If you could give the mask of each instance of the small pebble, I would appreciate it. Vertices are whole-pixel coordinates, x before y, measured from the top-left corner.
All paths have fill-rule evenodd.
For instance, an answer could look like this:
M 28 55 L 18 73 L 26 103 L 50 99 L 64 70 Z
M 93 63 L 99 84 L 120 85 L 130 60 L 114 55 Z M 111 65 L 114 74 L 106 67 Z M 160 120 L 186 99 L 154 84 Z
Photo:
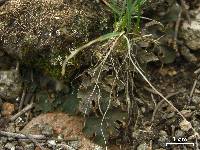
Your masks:
M 52 126 L 49 125 L 49 124 L 45 124 L 40 127 L 40 128 L 43 135 L 49 136 L 53 135 L 53 130 Z
M 63 134 L 59 134 L 57 137 L 58 140 L 63 140 L 64 139 L 64 135 Z
M 196 104 L 200 104 L 200 97 L 195 95 L 192 97 L 192 102 Z
M 143 113 L 147 112 L 146 111 L 145 107 L 141 107 L 142 114 Z
M 186 120 L 182 120 L 184 121 L 180 122 L 179 127 L 180 125 L 181 130 L 186 131 L 190 131 L 188 130 L 192 128 L 192 127 L 191 123 Z
M 5 149 L 6 148 L 9 150 L 15 150 L 15 145 L 12 144 L 12 143 L 8 143 L 5 145 Z
M 140 144 L 137 148 L 137 150 L 146 150 L 147 148 L 147 144 L 145 143 Z
M 69 144 L 68 145 L 75 148 L 75 149 L 79 149 L 78 148 L 80 145 L 79 141 L 71 141 L 67 143 Z
M 1 142 L 5 144 L 8 140 L 8 138 L 6 137 L 1 137 L 0 139 L 0 143 Z
M 165 147 L 166 142 L 170 141 L 169 140 L 167 132 L 163 130 L 161 130 L 159 134 L 159 139 L 158 140 L 159 144 L 161 147 Z
M 94 150 L 104 150 L 103 147 L 96 145 L 95 144 Z
M 167 119 L 174 117 L 175 113 L 173 112 L 172 112 L 167 115 Z
M 178 138 L 186 136 L 185 135 L 185 133 L 181 130 L 176 130 L 175 133 L 175 137 Z
M 25 147 L 26 150 L 35 150 L 35 145 L 32 143 L 28 144 L 26 144 Z
M 184 117 L 188 118 L 191 117 L 192 113 L 191 110 L 182 110 L 181 113 Z
M 56 141 L 54 140 L 48 140 L 47 143 L 53 146 L 57 145 L 56 144 Z
M 15 123 L 9 123 L 9 125 L 6 130 L 9 132 L 16 132 L 16 128 Z M 10 136 L 9 138 L 11 138 Z

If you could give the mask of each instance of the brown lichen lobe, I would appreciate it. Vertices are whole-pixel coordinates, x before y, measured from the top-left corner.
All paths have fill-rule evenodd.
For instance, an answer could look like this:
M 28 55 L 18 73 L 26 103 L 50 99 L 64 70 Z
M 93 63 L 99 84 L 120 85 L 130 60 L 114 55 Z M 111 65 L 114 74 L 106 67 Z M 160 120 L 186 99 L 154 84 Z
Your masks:
M 10 0 L 0 7 L 0 49 L 4 49 L 7 53 L 24 61 L 29 61 L 30 59 L 34 59 L 40 55 L 44 55 L 43 58 L 50 60 L 45 60 L 45 63 L 50 62 L 57 57 L 61 57 L 61 62 L 65 55 L 70 53 L 70 51 L 81 45 L 91 39 L 94 38 L 104 32 L 103 30 L 107 27 L 107 23 L 109 19 L 108 14 L 100 3 L 95 3 L 95 1 L 87 0 L 80 2 L 80 0 L 72 0 L 74 1 L 62 0 Z M 59 61 L 56 65 L 60 65 Z

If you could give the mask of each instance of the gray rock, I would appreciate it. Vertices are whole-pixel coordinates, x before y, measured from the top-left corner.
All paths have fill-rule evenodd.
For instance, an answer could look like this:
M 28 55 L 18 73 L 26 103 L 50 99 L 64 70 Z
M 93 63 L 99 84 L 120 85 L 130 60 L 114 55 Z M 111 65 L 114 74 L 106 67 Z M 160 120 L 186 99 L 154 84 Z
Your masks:
M 10 0 L 6 7 L 0 8 L 1 13 L 2 11 L 6 13 L 0 16 L 0 39 L 3 39 L 0 48 L 3 47 L 7 53 L 15 57 L 21 58 L 28 55 L 27 62 L 28 60 L 38 56 L 34 54 L 33 56 L 34 52 L 39 54 L 46 53 L 50 53 L 48 56 L 55 54 L 55 52 L 70 50 L 74 49 L 77 42 L 78 43 L 85 42 L 91 38 L 91 36 L 98 32 L 103 32 L 107 26 L 108 21 L 109 17 L 108 12 L 106 14 L 106 9 L 103 9 L 104 5 L 100 3 L 97 5 L 96 1 L 86 0 L 82 1 L 78 0 L 68 1 L 70 0 L 47 0 L 49 1 L 41 0 L 36 0 L 32 1 L 26 0 L 21 0 L 16 2 L 15 0 Z M 13 20 L 13 15 L 15 16 Z
M 16 127 L 14 122 L 13 122 L 9 123 L 9 124 L 6 130 L 9 132 L 16 132 Z M 7 138 L 11 138 L 13 137 L 9 137 Z
M 145 143 L 140 144 L 137 148 L 137 150 L 146 150 L 147 148 L 147 144 Z
M 1 143 L 5 144 L 8 140 L 8 138 L 6 137 L 1 137 L 0 140 Z
M 48 140 L 47 142 L 49 147 L 57 146 L 56 145 L 56 140 Z
M 192 50 L 196 50 L 200 49 L 200 20 L 192 20 L 191 23 L 191 25 L 187 24 L 189 23 L 185 21 L 185 23 L 184 21 L 181 30 L 182 28 L 182 34 L 181 34 L 183 39 L 184 39 L 187 46 Z
M 28 144 L 26 144 L 25 147 L 26 150 L 35 150 L 35 145 L 32 143 Z
M 22 87 L 22 81 L 20 77 L 20 75 L 18 71 L 18 70 L 11 69 L 11 70 L 4 71 L 0 71 L 0 97 L 4 99 L 16 99 L 19 95 L 21 91 Z
M 75 149 L 79 149 L 78 148 L 80 145 L 79 141 L 71 141 L 67 144 L 69 144 L 69 146 Z
M 5 145 L 5 149 L 6 148 L 9 150 L 15 150 L 15 145 L 12 144 L 12 143 L 8 143 Z
M 191 23 L 190 25 L 187 20 L 183 22 L 182 26 L 181 27 L 180 33 L 180 37 L 184 39 L 186 45 L 192 50 L 199 50 L 200 48 L 200 15 L 199 15 L 200 13 L 200 9 L 196 9 L 198 10 L 193 11 L 193 15 L 196 17 L 192 18 Z
M 175 137 L 178 138 L 186 136 L 185 135 L 185 133 L 181 130 L 176 130 L 175 133 Z
M 52 136 L 53 134 L 53 129 L 51 125 L 47 124 L 43 124 L 43 125 L 39 127 L 41 131 L 42 134 L 48 136 Z
M 16 150 L 23 150 L 25 149 L 21 146 L 16 145 Z
M 192 102 L 196 104 L 200 104 L 200 96 L 196 95 L 195 94 L 192 98 Z
M 103 3 L 97 3 L 93 0 L 83 0 L 82 2 L 79 0 L 30 0 L 21 0 L 19 1 L 11 0 L 4 7 L 0 7 L 0 12 L 5 12 L 0 15 L 0 49 L 4 49 L 8 55 L 20 60 L 21 64 L 24 64 L 28 66 L 37 68 L 53 77 L 58 79 L 61 78 L 61 74 L 62 64 L 65 56 L 70 54 L 73 50 L 103 34 L 107 33 L 108 28 L 111 21 L 111 13 Z M 75 70 L 80 69 L 80 67 L 91 63 L 89 57 L 94 49 L 94 48 L 89 51 L 85 51 L 76 57 L 80 57 L 70 65 L 70 69 L 66 71 L 66 78 L 73 76 Z M 56 90 L 61 90 L 59 84 Z M 67 89 L 62 89 L 63 91 L 67 91 Z
M 159 144 L 161 147 L 165 147 L 166 142 L 169 142 L 169 138 L 167 132 L 163 130 L 161 130 L 159 134 L 159 139 L 158 140 Z
M 167 119 L 172 118 L 176 115 L 175 114 L 174 112 L 170 112 L 172 113 L 167 114 Z

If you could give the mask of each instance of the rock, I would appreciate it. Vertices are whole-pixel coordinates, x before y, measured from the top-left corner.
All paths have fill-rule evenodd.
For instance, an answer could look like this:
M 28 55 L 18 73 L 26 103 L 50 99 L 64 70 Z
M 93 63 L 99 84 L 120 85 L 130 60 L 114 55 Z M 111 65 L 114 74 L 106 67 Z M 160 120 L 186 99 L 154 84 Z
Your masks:
M 1 137 L 1 142 L 5 144 L 8 140 L 8 138 L 6 137 Z
M 56 141 L 54 140 L 48 140 L 47 143 L 53 146 L 57 145 L 56 144 Z
M 191 123 L 186 120 L 182 120 L 184 121 L 181 121 L 179 125 L 181 129 L 182 130 L 188 132 L 186 131 L 190 131 L 188 130 L 192 128 L 192 127 Z
M 77 143 L 79 144 L 75 144 L 79 147 L 80 146 L 79 150 L 83 150 L 96 149 L 96 147 L 100 147 L 89 140 L 83 135 L 82 130 L 84 126 L 84 120 L 81 118 L 73 116 L 70 116 L 64 113 L 48 113 L 46 114 L 42 114 L 33 119 L 23 128 L 21 132 L 27 134 L 39 134 L 38 131 L 39 130 L 33 130 L 33 128 L 41 126 L 43 126 L 46 124 L 51 125 L 52 129 L 53 127 L 54 135 L 63 134 L 65 140 L 66 139 L 77 139 L 76 142 Z M 74 145 L 74 143 L 71 144 Z
M 97 5 L 95 1 L 85 0 L 81 3 L 80 0 L 67 1 L 59 0 L 36 0 L 32 1 L 26 0 L 17 1 L 13 0 L 10 0 L 8 4 L 0 9 L 0 10 L 5 12 L 5 14 L 1 15 L 1 25 L 3 26 L 0 30 L 1 35 L 1 37 L 4 37 L 3 43 L 3 47 L 11 54 L 15 54 L 20 58 L 23 54 L 22 50 L 24 47 L 29 48 L 29 46 L 40 49 L 50 46 L 52 51 L 54 48 L 69 48 L 70 45 L 75 44 L 76 41 L 87 41 L 90 36 L 98 30 L 101 32 L 106 25 L 108 20 L 108 16 L 103 8 L 103 5 L 99 4 Z M 16 18 L 13 20 L 12 14 Z M 26 11 L 29 11 L 28 16 Z M 9 24 L 11 20 L 12 24 Z
M 193 15 L 195 15 L 195 17 L 191 20 L 191 24 L 189 24 L 187 20 L 183 22 L 182 27 L 181 25 L 180 36 L 185 42 L 186 46 L 187 46 L 192 50 L 199 50 L 200 48 L 200 14 L 199 16 L 200 12 L 200 9 L 195 9 L 197 10 L 193 11 Z
M 14 122 L 10 122 L 7 127 L 6 130 L 6 131 L 11 132 L 16 132 L 16 127 Z M 13 139 L 13 137 L 9 137 L 7 138 Z
M 200 43 L 199 45 L 200 41 L 200 21 L 193 20 L 192 19 L 191 24 L 190 26 L 187 21 L 183 22 L 183 24 L 181 30 L 182 30 L 181 35 L 182 35 L 181 37 L 185 40 L 185 44 L 192 50 L 196 50 L 200 49 Z
M 196 104 L 200 104 L 200 96 L 196 95 L 195 94 L 192 98 L 192 102 Z
M 2 108 L 2 112 L 1 110 L 2 115 L 6 117 L 10 117 L 13 113 L 15 110 L 15 105 L 11 103 L 5 102 L 4 104 L 3 102 Z
M 4 146 L 0 141 L 0 149 L 3 149 L 4 147 Z
M 15 145 L 14 145 L 11 143 L 7 143 L 4 147 L 9 150 L 15 150 Z
M 16 145 L 16 150 L 23 150 L 25 149 L 21 146 Z
M 185 118 L 187 118 L 191 117 L 192 113 L 192 111 L 190 110 L 182 110 L 181 113 Z
M 181 130 L 176 130 L 175 133 L 175 137 L 178 138 L 186 136 L 185 135 L 185 133 Z
M 19 73 L 18 70 L 12 69 L 10 70 L 4 71 L 0 71 L 0 97 L 4 99 L 16 99 L 19 95 L 21 93 L 22 87 L 22 81 Z
M 41 133 L 44 135 L 49 136 L 53 135 L 53 130 L 52 126 L 48 125 L 49 124 L 44 124 L 41 128 Z
M 191 53 L 189 48 L 184 45 L 182 45 L 180 51 L 181 55 L 188 61 L 191 62 L 196 62 L 197 61 L 197 57 L 193 54 Z
M 140 144 L 137 148 L 137 150 L 146 150 L 147 148 L 147 144 L 145 143 Z
M 167 115 L 167 119 L 173 118 L 175 115 L 175 114 L 176 113 L 172 112 L 168 114 Z
M 34 143 L 29 143 L 31 144 L 25 144 L 24 149 L 31 150 L 35 150 L 35 146 Z
M 166 142 L 168 142 L 169 141 L 169 137 L 166 131 L 162 130 L 161 130 L 159 134 L 159 138 L 158 141 L 160 146 L 165 147 L 166 145 L 165 146 Z
M 71 53 L 76 48 L 105 33 L 109 25 L 111 12 L 106 11 L 105 7 L 108 8 L 101 3 L 96 3 L 95 1 L 87 0 L 82 1 L 78 0 L 69 1 L 57 0 L 22 0 L 18 1 L 14 0 L 9 0 L 9 3 L 7 3 L 0 8 L 0 12 L 5 12 L 0 15 L 0 49 L 3 49 L 10 55 L 21 60 L 24 64 L 33 66 L 33 65 L 50 74 L 54 77 L 60 75 L 62 63 L 66 55 Z M 86 50 L 81 56 L 86 56 L 85 60 L 77 59 L 70 71 L 76 69 L 75 67 L 79 67 L 82 60 L 85 66 L 90 63 L 88 56 L 91 52 Z

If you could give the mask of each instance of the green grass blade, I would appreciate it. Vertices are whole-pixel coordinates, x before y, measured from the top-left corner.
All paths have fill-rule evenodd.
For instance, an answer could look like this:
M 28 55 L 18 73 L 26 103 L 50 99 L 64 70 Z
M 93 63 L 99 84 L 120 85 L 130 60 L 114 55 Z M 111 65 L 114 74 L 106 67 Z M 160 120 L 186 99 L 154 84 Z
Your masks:
M 117 36 L 121 36 L 124 32 L 111 32 L 113 33 L 109 33 L 101 36 L 97 38 L 82 46 L 71 52 L 72 53 L 68 56 L 67 54 L 66 56 L 64 62 L 63 60 L 62 71 L 62 76 L 64 76 L 65 72 L 65 68 L 70 59 L 71 59 L 77 55 L 80 51 L 90 46 L 95 43 L 104 41 L 108 39 L 110 39 Z
M 132 13 L 133 7 L 132 9 L 133 0 L 127 0 L 127 4 L 126 15 L 126 24 L 127 32 L 129 32 L 131 27 L 131 19 Z
M 132 8 L 133 8 L 135 13 L 137 14 L 136 29 L 138 32 L 140 29 L 141 15 L 141 9 L 142 5 L 147 1 L 145 0 L 136 0 L 133 4 Z

